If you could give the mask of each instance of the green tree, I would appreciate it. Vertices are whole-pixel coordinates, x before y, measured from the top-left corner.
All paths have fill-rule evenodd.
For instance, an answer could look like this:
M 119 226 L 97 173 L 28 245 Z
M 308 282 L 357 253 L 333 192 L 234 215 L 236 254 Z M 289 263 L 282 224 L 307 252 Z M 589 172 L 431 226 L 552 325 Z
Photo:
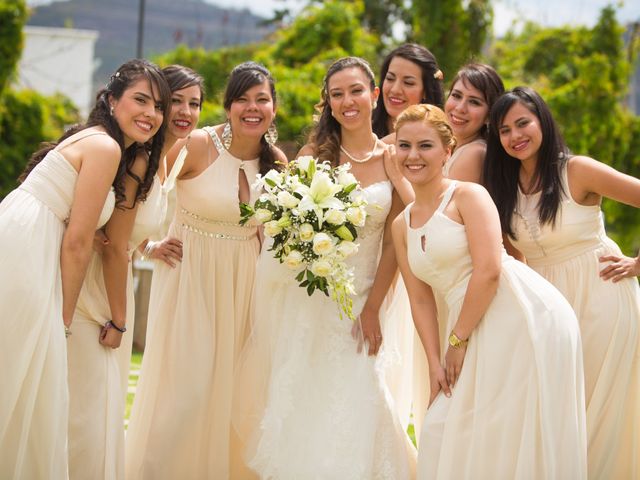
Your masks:
M 511 33 L 493 46 L 490 61 L 502 75 L 508 87 L 525 84 L 535 88 L 549 104 L 571 150 L 576 153 L 591 156 L 631 175 L 640 176 L 640 118 L 636 116 L 624 105 L 636 51 L 637 39 L 632 38 L 626 47 L 623 40 L 624 29 L 616 20 L 614 7 L 603 8 L 598 22 L 593 28 L 581 27 L 544 28 L 531 23 L 525 25 L 521 33 Z M 640 246 L 640 211 L 614 202 L 605 201 L 604 207 L 608 230 L 629 254 Z
M 22 48 L 23 37 L 22 30 L 27 17 L 26 4 L 24 0 L 0 0 L 0 95 L 1 95 L 9 78 L 13 73 L 15 66 L 19 59 Z
M 307 128 L 311 123 L 315 105 L 320 99 L 320 91 L 323 77 L 329 64 L 340 57 L 354 55 L 368 59 L 374 66 L 381 43 L 378 36 L 373 35 L 360 25 L 365 3 L 359 0 L 350 2 L 331 0 L 319 4 L 312 2 L 287 26 L 274 33 L 272 37 L 263 43 L 222 49 L 211 52 L 180 46 L 175 50 L 157 58 L 158 63 L 162 65 L 177 63 L 192 67 L 206 78 L 207 101 L 203 107 L 200 125 L 221 122 L 224 118 L 221 95 L 229 73 L 235 65 L 247 60 L 256 60 L 269 68 L 277 82 L 278 109 L 277 120 L 280 139 L 285 142 L 303 143 Z M 295 150 L 296 146 L 290 145 L 291 150 Z
M 430 49 L 436 57 L 441 68 L 447 77 L 452 77 L 460 66 L 472 59 L 479 56 L 491 35 L 493 16 L 493 11 L 490 0 L 414 0 L 409 3 L 405 17 L 409 29 L 406 39 L 423 45 Z

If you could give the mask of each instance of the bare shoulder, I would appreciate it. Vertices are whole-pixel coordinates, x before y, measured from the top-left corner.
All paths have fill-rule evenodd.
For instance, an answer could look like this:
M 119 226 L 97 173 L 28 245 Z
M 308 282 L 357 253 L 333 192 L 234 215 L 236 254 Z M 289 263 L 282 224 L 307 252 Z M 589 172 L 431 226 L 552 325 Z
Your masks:
M 456 187 L 456 196 L 458 200 L 470 202 L 479 200 L 487 198 L 491 201 L 491 198 L 487 190 L 483 186 L 479 184 L 474 182 L 462 181 L 458 181 Z
M 590 157 L 582 155 L 577 155 L 569 158 L 567 162 L 567 166 L 569 175 L 577 174 L 580 175 L 593 173 L 603 168 L 608 168 L 605 164 Z
M 406 228 L 406 224 L 404 216 L 401 212 L 392 222 L 391 226 L 393 238 L 397 241 L 404 239 Z
M 396 133 L 394 132 L 392 132 L 380 139 L 383 143 L 388 144 L 388 145 L 395 144 L 396 138 Z
M 315 153 L 315 149 L 313 145 L 311 144 L 305 144 L 299 151 L 296 156 L 296 158 L 300 157 L 301 156 L 313 156 Z
M 272 147 L 274 154 L 277 163 L 285 165 L 289 162 L 286 156 L 283 151 L 279 148 L 274 146 L 275 147 Z

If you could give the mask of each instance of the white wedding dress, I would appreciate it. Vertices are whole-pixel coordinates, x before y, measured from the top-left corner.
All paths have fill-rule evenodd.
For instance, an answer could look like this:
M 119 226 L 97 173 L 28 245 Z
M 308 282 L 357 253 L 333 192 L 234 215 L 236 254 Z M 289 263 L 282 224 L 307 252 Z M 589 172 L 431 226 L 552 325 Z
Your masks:
M 262 479 L 294 480 L 377 479 L 403 480 L 414 477 L 416 453 L 396 415 L 382 376 L 383 355 L 368 357 L 365 352 L 357 353 L 357 342 L 351 334 L 353 323 L 348 319 L 341 319 L 335 302 L 318 292 L 310 296 L 294 281 L 295 274 L 273 259 L 265 247 L 258 264 L 254 329 L 243 355 L 236 386 L 234 424 L 241 438 L 248 440 L 246 460 Z M 385 222 L 391 206 L 392 187 L 389 181 L 381 181 L 364 189 L 369 203 L 367 222 L 358 235 L 359 251 L 349 261 L 355 268 L 355 285 L 358 295 L 354 297 L 353 312 L 358 316 L 367 298 L 376 274 Z

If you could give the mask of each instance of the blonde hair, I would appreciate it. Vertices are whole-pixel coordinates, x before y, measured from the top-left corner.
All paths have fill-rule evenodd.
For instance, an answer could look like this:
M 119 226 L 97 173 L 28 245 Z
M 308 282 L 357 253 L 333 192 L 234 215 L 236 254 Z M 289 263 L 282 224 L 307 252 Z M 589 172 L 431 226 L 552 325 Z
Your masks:
M 395 123 L 395 131 L 397 132 L 405 123 L 421 122 L 432 127 L 437 133 L 445 147 L 453 150 L 457 143 L 452 129 L 447 120 L 445 113 L 439 107 L 428 104 L 417 104 L 409 107 L 402 112 L 398 117 Z

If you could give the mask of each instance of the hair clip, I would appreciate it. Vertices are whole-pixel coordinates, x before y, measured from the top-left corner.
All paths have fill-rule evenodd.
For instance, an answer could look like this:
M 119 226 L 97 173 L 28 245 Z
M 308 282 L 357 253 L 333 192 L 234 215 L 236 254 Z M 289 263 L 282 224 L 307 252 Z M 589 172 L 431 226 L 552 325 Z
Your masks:
M 442 81 L 444 77 L 444 76 L 443 72 L 439 69 L 434 73 L 433 77 L 438 80 Z

